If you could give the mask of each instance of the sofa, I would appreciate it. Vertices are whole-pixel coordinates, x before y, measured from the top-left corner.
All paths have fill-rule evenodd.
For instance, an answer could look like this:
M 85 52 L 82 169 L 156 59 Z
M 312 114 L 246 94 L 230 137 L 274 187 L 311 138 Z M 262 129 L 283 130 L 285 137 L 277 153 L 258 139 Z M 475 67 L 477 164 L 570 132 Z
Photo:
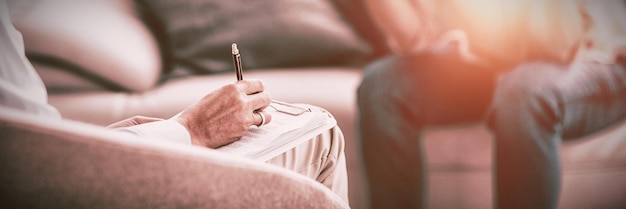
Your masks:
M 23 32 L 28 55 L 48 88 L 49 102 L 59 110 L 64 118 L 76 121 L 61 125 L 59 130 L 53 125 L 20 121 L 16 125 L 3 123 L 3 130 L 27 130 L 36 136 L 49 137 L 38 129 L 60 131 L 72 135 L 68 140 L 88 138 L 104 144 L 103 137 L 81 131 L 88 126 L 103 126 L 136 115 L 167 118 L 172 116 L 218 87 L 235 81 L 229 49 L 231 42 L 238 42 L 242 55 L 245 79 L 261 79 L 273 99 L 287 102 L 312 104 L 325 108 L 334 115 L 345 136 L 351 208 L 367 208 L 367 186 L 360 161 L 356 125 L 356 90 L 360 81 L 361 71 L 369 63 L 390 52 L 365 11 L 362 2 L 357 0 L 309 1 L 282 0 L 271 4 L 232 5 L 243 1 L 157 1 L 103 1 L 53 1 L 38 3 L 14 1 L 11 12 L 17 27 Z M 473 123 L 428 128 L 423 139 L 428 163 L 429 208 L 492 208 L 492 137 L 481 121 Z M 561 152 L 563 163 L 563 182 L 559 208 L 624 208 L 626 202 L 626 125 L 624 121 L 599 133 L 581 139 L 567 140 Z M 227 170 L 250 166 L 251 174 L 269 168 L 237 159 L 234 168 L 215 160 L 223 158 L 208 150 L 189 150 L 175 149 L 176 154 L 195 159 L 213 158 L 210 165 L 183 165 L 181 169 L 200 169 L 217 164 Z M 137 141 L 129 144 L 115 139 L 112 143 L 116 146 L 130 146 L 132 150 L 148 147 L 147 156 L 163 149 Z M 290 196 L 290 188 L 273 194 Z M 303 179 L 288 174 L 287 181 Z M 83 146 L 100 151 L 87 142 Z M 316 189 L 313 193 L 324 196 L 324 192 Z M 195 28 L 189 22 L 206 27 Z M 172 172 L 179 166 L 165 168 Z M 32 148 L 46 151 L 45 146 Z M 253 32 L 240 31 L 242 27 Z M 253 175 L 242 174 L 242 178 Z

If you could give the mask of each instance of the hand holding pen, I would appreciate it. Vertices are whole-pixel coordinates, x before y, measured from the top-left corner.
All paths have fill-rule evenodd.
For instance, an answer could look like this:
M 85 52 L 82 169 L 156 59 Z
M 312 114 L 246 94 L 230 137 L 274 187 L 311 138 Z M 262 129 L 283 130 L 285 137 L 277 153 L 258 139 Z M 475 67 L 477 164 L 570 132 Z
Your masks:
M 296 106 L 283 102 L 272 100 L 269 106 L 276 110 L 276 111 L 292 115 L 299 115 L 307 111 L 311 111 L 306 108 Z M 236 43 L 233 43 L 231 49 L 232 47 L 232 53 L 234 66 L 235 72 L 236 70 L 237 81 L 243 80 L 242 71 L 241 60 L 241 56 L 237 47 Z M 259 127 L 264 124 L 266 124 L 266 117 L 264 114 L 260 114 L 262 123 L 258 125 Z M 271 105 L 275 103 L 275 106 Z M 272 115 L 267 114 L 270 116 Z
M 236 68 L 238 73 L 237 82 L 225 85 L 209 93 L 174 117 L 172 118 L 185 127 L 190 135 L 192 144 L 206 147 L 215 148 L 231 143 L 238 140 L 248 132 L 250 126 L 261 126 L 271 122 L 271 113 L 262 111 L 270 105 L 271 101 L 270 95 L 264 92 L 265 88 L 263 84 L 260 80 L 242 80 L 241 71 L 241 64 L 239 52 L 234 44 L 233 46 L 233 58 L 236 58 Z
M 241 58 L 241 54 L 240 54 L 236 43 L 231 44 L 231 49 L 233 58 L 234 68 L 236 72 L 237 80 L 237 81 L 241 81 L 243 80 L 242 69 Z M 261 122 L 256 126 L 260 127 L 268 123 L 271 119 L 271 115 L 267 113 L 262 112 L 269 104 L 261 108 L 254 111 L 252 112 L 257 115 L 261 118 Z M 251 93 L 255 95 L 256 92 Z

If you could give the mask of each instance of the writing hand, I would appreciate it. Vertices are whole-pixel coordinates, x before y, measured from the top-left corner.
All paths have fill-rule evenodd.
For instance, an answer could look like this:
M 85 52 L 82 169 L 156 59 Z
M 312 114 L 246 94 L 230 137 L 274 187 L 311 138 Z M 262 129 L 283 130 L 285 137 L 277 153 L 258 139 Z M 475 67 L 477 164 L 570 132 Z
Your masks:
M 262 118 L 259 114 L 264 114 L 265 118 L 265 125 L 271 121 L 271 115 L 262 111 L 271 103 L 270 95 L 264 92 L 264 86 L 262 82 L 258 80 L 240 80 L 233 84 L 229 84 L 205 96 L 201 100 L 187 108 L 175 119 L 180 123 L 187 128 L 192 140 L 192 144 L 214 148 L 230 143 L 237 140 L 243 136 L 250 126 L 255 125 L 262 125 Z

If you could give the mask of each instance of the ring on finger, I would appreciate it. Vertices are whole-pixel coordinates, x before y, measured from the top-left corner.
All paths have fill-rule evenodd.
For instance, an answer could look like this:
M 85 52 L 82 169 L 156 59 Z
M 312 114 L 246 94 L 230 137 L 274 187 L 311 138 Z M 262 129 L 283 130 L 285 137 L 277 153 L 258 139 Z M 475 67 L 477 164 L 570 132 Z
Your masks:
M 259 128 L 265 124 L 266 120 L 266 119 L 263 113 L 259 112 L 254 112 L 256 113 L 261 117 L 261 121 L 260 124 L 257 125 L 258 128 L 259 126 Z

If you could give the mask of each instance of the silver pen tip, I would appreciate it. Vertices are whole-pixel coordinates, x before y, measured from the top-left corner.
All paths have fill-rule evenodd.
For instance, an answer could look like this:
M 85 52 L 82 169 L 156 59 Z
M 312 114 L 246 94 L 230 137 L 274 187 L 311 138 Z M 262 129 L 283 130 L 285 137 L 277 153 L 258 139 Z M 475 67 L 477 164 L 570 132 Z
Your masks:
M 235 43 L 233 43 L 231 49 L 232 47 L 232 54 L 234 55 L 239 54 L 239 49 L 238 51 L 237 44 Z

